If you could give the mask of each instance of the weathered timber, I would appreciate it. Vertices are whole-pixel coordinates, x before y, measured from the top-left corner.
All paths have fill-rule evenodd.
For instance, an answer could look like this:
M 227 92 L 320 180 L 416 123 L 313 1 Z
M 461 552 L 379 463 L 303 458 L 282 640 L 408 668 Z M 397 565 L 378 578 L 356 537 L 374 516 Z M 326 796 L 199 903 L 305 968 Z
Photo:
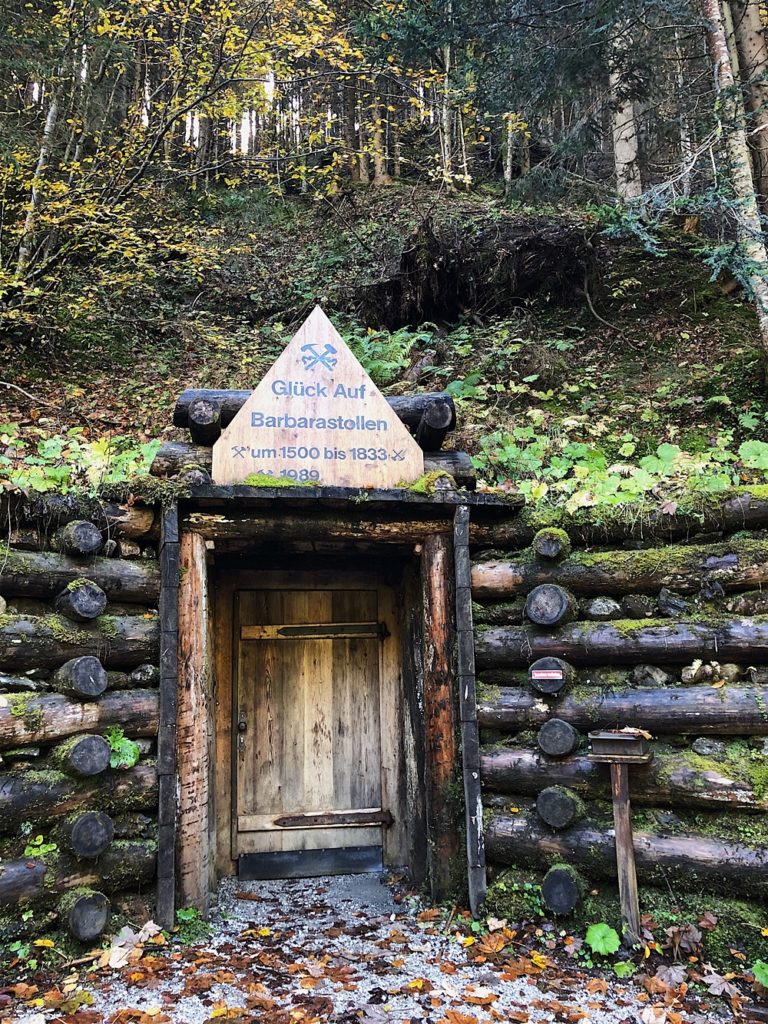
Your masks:
M 282 514 L 269 517 L 215 512 L 191 511 L 186 516 L 183 524 L 206 538 L 280 541 L 300 539 L 304 541 L 340 541 L 412 544 L 422 543 L 426 535 L 452 532 L 452 519 L 367 518 L 361 505 L 360 514 L 354 516 L 322 514 Z
M 185 466 L 192 465 L 198 466 L 210 473 L 212 466 L 212 448 L 182 442 L 164 442 L 151 464 L 150 473 L 156 477 L 174 477 L 183 470 Z M 443 452 L 424 452 L 424 468 L 426 473 L 439 471 L 447 473 L 453 477 L 457 485 L 471 490 L 476 486 L 477 474 L 469 455 L 463 452 L 445 451 Z
M 714 889 L 732 890 L 735 884 L 743 892 L 759 895 L 767 891 L 768 848 L 751 846 L 695 835 L 669 836 L 637 831 L 632 839 L 638 875 L 651 881 L 672 877 L 680 883 L 682 876 L 688 875 Z M 598 877 L 616 877 L 614 832 L 583 824 L 563 832 L 555 833 L 541 826 L 534 816 L 491 814 L 486 827 L 486 841 L 490 859 L 500 864 L 537 865 L 549 863 L 553 858 L 588 867 L 590 873 Z
M 26 669 L 30 664 L 45 667 L 53 667 L 73 658 L 89 655 L 98 656 L 103 665 L 110 668 L 125 668 L 156 659 L 158 655 L 159 635 L 157 616 L 103 616 L 88 623 L 75 624 L 59 615 L 41 617 L 27 616 L 7 616 L 0 620 L 0 670 Z
M 422 555 L 421 570 L 424 616 L 423 661 L 425 737 L 427 773 L 426 800 L 429 846 L 431 894 L 434 901 L 443 900 L 452 883 L 451 871 L 459 846 L 455 815 L 449 794 L 452 781 L 455 777 L 458 760 L 454 703 L 454 672 L 452 654 L 454 643 L 454 597 L 451 540 L 444 536 L 431 536 L 426 539 Z
M 531 542 L 531 546 L 536 555 L 550 561 L 557 561 L 569 555 L 572 547 L 569 537 L 565 531 L 557 528 L 543 528 L 536 533 Z
M 86 571 L 89 578 L 105 592 L 110 600 L 151 605 L 156 605 L 160 584 L 158 566 L 151 562 L 130 562 L 101 557 L 89 559 L 85 570 L 82 562 L 61 554 L 49 552 L 22 552 L 6 549 L 0 560 L 0 589 L 5 596 L 53 598 L 70 584 L 80 580 Z
M 579 733 L 572 725 L 558 718 L 549 718 L 541 727 L 537 736 L 537 744 L 544 754 L 554 758 L 566 757 L 576 750 L 580 741 Z
M 608 622 L 575 622 L 548 633 L 521 627 L 494 628 L 478 631 L 476 638 L 476 656 L 478 668 L 520 667 L 539 657 L 560 657 L 576 664 L 629 664 L 641 662 L 682 663 L 695 659 L 713 657 L 720 661 L 746 659 L 753 664 L 768 662 L 768 617 L 756 617 L 749 619 L 713 619 L 711 623 L 661 620 L 624 620 Z
M 95 555 L 101 548 L 103 542 L 100 530 L 91 522 L 80 520 L 76 520 L 68 523 L 59 530 L 55 538 L 55 546 L 66 554 L 78 556 L 86 556 Z
M 221 403 L 213 399 L 201 397 L 192 401 L 188 408 L 187 418 L 192 442 L 199 445 L 212 446 L 218 439 L 221 433 L 222 425 L 222 412 Z
M 78 858 L 92 859 L 100 856 L 111 844 L 115 835 L 114 825 L 111 817 L 103 811 L 86 811 L 71 818 L 62 825 L 60 830 L 68 850 Z
M 571 665 L 561 659 L 549 657 L 545 657 L 537 660 L 530 665 L 528 671 L 528 681 L 533 690 L 545 696 L 554 696 L 560 694 L 573 683 L 575 671 Z
M 107 896 L 100 892 L 87 889 L 79 889 L 76 891 L 67 893 L 61 898 L 58 908 L 59 914 L 73 937 L 82 942 L 92 942 L 103 934 L 108 924 L 112 907 Z
M 558 830 L 569 827 L 584 816 L 584 804 L 578 794 L 564 786 L 549 786 L 540 792 L 536 800 L 536 809 L 539 816 L 549 827 Z
M 482 604 L 478 602 L 472 602 L 473 621 L 477 625 L 517 625 L 523 622 L 525 603 L 525 598 L 517 598 L 512 601 L 492 604 Z
M 591 546 L 618 544 L 631 540 L 656 540 L 670 542 L 712 533 L 726 533 L 768 527 L 768 500 L 761 491 L 747 486 L 707 498 L 700 509 L 690 511 L 680 510 L 670 514 L 661 512 L 660 508 L 644 510 L 629 517 L 623 508 L 616 508 L 613 519 L 603 515 L 597 520 L 591 509 L 580 510 L 573 514 L 561 513 L 558 526 L 565 529 L 574 545 Z M 531 513 L 493 525 L 475 524 L 469 533 L 472 546 L 482 546 L 521 549 L 531 544 L 542 523 L 536 521 L 536 512 Z
M 656 753 L 651 763 L 633 768 L 630 779 L 630 796 L 633 802 L 646 805 L 695 807 L 710 809 L 737 807 L 746 811 L 760 811 L 768 809 L 768 798 L 759 785 L 736 772 L 725 762 L 713 768 L 712 760 L 700 759 L 695 755 Z M 587 756 L 574 756 L 560 760 L 551 760 L 530 748 L 481 748 L 481 773 L 484 789 L 508 793 L 535 796 L 545 787 L 555 785 L 568 787 L 583 796 L 607 798 L 611 795 L 608 765 L 592 763 Z
M 158 725 L 158 695 L 156 690 L 148 689 L 109 691 L 98 699 L 86 702 L 70 699 L 61 694 L 26 695 L 7 695 L 0 700 L 0 750 L 26 745 L 53 742 L 78 733 L 100 731 L 118 724 L 128 736 L 155 736 Z
M 606 692 L 596 688 L 594 693 L 579 692 L 578 696 L 566 695 L 554 705 L 555 714 L 579 730 L 631 726 L 644 728 L 656 734 L 768 735 L 768 689 L 762 686 L 728 686 L 722 689 L 706 686 L 639 688 Z M 541 727 L 553 710 L 524 689 L 504 686 L 494 691 L 482 690 L 478 697 L 478 721 L 483 728 L 518 730 Z
M 194 401 L 201 399 L 218 403 L 221 409 L 221 424 L 223 428 L 230 423 L 252 393 L 248 390 L 187 389 L 181 394 L 176 403 L 173 416 L 173 426 L 186 427 L 190 426 L 189 411 Z M 438 400 L 448 405 L 452 412 L 452 419 L 448 429 L 453 429 L 456 422 L 455 405 L 452 396 L 445 392 L 435 392 L 401 396 L 393 396 L 386 399 L 395 413 L 405 424 L 413 429 L 417 429 L 426 408 Z
M 71 659 L 55 671 L 52 680 L 53 688 L 76 699 L 87 700 L 93 699 L 101 695 L 107 689 L 109 678 L 99 659 L 91 655 L 86 655 Z
M 110 745 L 104 737 L 97 734 L 75 735 L 65 740 L 51 751 L 50 758 L 54 767 L 68 774 L 82 778 L 100 774 L 109 767 L 111 752 Z
M 414 439 L 424 451 L 436 452 L 440 450 L 448 432 L 455 423 L 455 409 L 452 404 L 442 398 L 437 398 L 426 406 L 419 422 L 414 431 Z
M 640 550 L 622 550 L 606 552 L 575 552 L 559 564 L 552 566 L 531 557 L 505 561 L 488 561 L 475 564 L 472 571 L 473 594 L 477 598 L 511 597 L 543 584 L 557 583 L 578 595 L 624 595 L 628 593 L 658 593 L 663 587 L 685 593 L 698 592 L 704 584 L 716 583 L 726 591 L 760 587 L 768 582 L 768 542 L 747 538 L 736 537 L 711 545 L 678 545 Z
M 0 518 L 11 525 L 26 524 L 33 527 L 38 536 L 38 541 L 33 548 L 43 546 L 48 542 L 49 536 L 68 523 L 87 519 L 95 524 L 103 533 L 127 536 L 143 536 L 152 532 L 155 525 L 155 512 L 152 504 L 144 505 L 134 500 L 130 505 L 93 498 L 84 500 L 82 495 L 38 494 L 31 499 L 26 496 L 7 492 L 0 496 Z
M 103 614 L 107 605 L 107 597 L 103 590 L 95 583 L 86 579 L 81 579 L 70 585 L 56 597 L 54 604 L 56 611 L 74 622 L 85 622 L 94 619 Z
M 614 837 L 619 891 L 622 919 L 622 936 L 625 946 L 630 948 L 639 943 L 640 939 L 639 909 L 637 877 L 633 843 L 633 832 L 629 792 L 629 763 L 610 763 L 610 768 L 614 822 Z
M 542 902 L 553 914 L 561 916 L 571 913 L 581 900 L 588 887 L 584 880 L 575 869 L 566 864 L 555 864 L 549 869 L 542 882 L 541 890 Z
M 111 772 L 87 780 L 77 780 L 56 771 L 28 771 L 18 774 L 0 775 L 0 833 L 15 834 L 20 824 L 25 821 L 41 823 L 96 807 L 109 811 L 150 809 L 157 804 L 157 772 L 153 765 L 141 764 L 127 771 Z
M 30 859 L 4 862 L 0 867 L 0 907 L 11 906 L 21 890 L 21 900 L 26 904 L 35 903 L 56 904 L 56 895 L 67 891 L 96 885 L 108 892 L 117 891 L 129 883 L 133 889 L 152 880 L 155 872 L 156 844 L 151 840 L 122 840 L 113 842 L 96 862 L 80 861 L 59 853 L 46 856 L 43 876 L 30 870 L 25 876 L 23 867 Z
M 574 618 L 577 611 L 577 603 L 573 595 L 563 588 L 556 584 L 546 583 L 536 587 L 527 595 L 525 605 L 525 614 L 528 620 L 535 625 L 549 628 L 564 624 Z

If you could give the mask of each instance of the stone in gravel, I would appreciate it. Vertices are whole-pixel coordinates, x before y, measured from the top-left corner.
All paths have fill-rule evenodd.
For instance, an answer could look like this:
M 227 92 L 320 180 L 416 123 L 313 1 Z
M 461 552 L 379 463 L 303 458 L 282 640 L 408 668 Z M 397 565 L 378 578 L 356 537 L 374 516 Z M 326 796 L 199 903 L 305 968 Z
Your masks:
M 704 757 L 724 756 L 726 752 L 726 747 L 723 742 L 705 737 L 699 737 L 692 744 L 692 750 L 697 754 Z
M 639 664 L 633 669 L 632 676 L 633 685 L 640 687 L 652 687 L 657 688 L 670 685 L 673 681 L 673 676 L 657 666 L 646 664 Z
M 614 598 L 602 596 L 596 597 L 586 602 L 583 606 L 583 614 L 588 620 L 605 621 L 621 618 L 623 613 L 620 605 Z

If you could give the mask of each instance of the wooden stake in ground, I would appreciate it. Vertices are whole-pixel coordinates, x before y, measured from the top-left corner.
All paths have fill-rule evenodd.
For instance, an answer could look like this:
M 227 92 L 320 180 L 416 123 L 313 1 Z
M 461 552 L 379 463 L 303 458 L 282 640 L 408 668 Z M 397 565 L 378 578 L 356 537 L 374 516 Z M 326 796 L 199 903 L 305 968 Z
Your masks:
M 610 764 L 619 892 L 623 926 L 623 941 L 628 948 L 637 945 L 640 940 L 640 923 L 638 894 L 628 781 L 629 764 L 646 764 L 653 756 L 648 750 L 648 734 L 640 730 L 610 730 L 588 734 L 592 745 L 591 760 Z

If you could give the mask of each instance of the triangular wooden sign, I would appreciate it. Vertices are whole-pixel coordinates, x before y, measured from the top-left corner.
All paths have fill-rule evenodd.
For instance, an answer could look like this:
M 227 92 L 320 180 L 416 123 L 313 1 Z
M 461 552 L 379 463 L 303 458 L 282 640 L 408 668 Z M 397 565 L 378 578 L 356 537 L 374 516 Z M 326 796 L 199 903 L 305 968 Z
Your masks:
M 425 471 L 422 451 L 318 305 L 316 307 L 213 446 L 213 483 L 226 485 L 242 482 L 253 474 L 273 476 L 284 482 L 293 481 L 343 487 L 388 488 L 417 480 Z

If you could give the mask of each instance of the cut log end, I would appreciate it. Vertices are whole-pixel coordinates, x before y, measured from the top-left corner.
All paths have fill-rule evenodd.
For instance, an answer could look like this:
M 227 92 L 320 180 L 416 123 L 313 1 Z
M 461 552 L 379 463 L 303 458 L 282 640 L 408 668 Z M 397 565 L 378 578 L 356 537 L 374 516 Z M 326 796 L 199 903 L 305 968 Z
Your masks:
M 563 692 L 572 682 L 575 676 L 575 670 L 566 662 L 556 657 L 547 657 L 536 660 L 528 669 L 528 679 L 531 686 L 535 691 L 543 695 L 554 695 Z
M 201 397 L 196 399 L 190 404 L 188 412 L 188 422 L 192 441 L 197 444 L 212 446 L 217 441 L 222 429 L 221 416 L 222 410 L 221 403 L 215 399 Z
M 538 531 L 532 541 L 532 548 L 539 557 L 553 561 L 567 557 L 571 550 L 571 541 L 566 532 L 558 528 L 545 528 Z
M 555 864 L 547 873 L 542 883 L 541 894 L 543 903 L 553 914 L 561 916 L 571 913 L 582 899 L 585 889 L 585 884 L 577 872 L 567 864 Z
M 55 601 L 55 608 L 61 614 L 74 621 L 83 622 L 93 620 L 104 613 L 107 603 L 107 597 L 103 590 L 95 583 L 89 580 L 82 579 L 74 581 L 67 588 L 59 594 Z
M 70 659 L 54 673 L 54 684 L 57 690 L 81 700 L 94 699 L 104 693 L 108 684 L 108 676 L 99 659 L 93 656 L 86 655 Z
M 83 778 L 100 774 L 109 767 L 111 752 L 109 744 L 104 737 L 96 734 L 71 737 L 55 748 L 51 755 L 55 764 L 68 774 Z
M 455 411 L 451 404 L 441 398 L 437 398 L 426 406 L 419 423 L 414 432 L 414 438 L 421 448 L 426 451 L 436 452 L 440 450 L 447 434 L 455 421 Z
M 579 732 L 570 724 L 560 719 L 554 718 L 546 722 L 539 731 L 537 741 L 542 752 L 551 757 L 558 758 L 566 757 L 574 752 L 578 747 L 580 740 Z
M 543 821 L 553 829 L 558 830 L 569 827 L 581 818 L 584 812 L 584 805 L 579 796 L 571 790 L 562 786 L 549 786 L 538 795 L 536 803 L 536 810 Z
M 527 618 L 536 625 L 544 627 L 552 627 L 569 622 L 575 615 L 577 604 L 573 595 L 563 588 L 554 584 L 542 584 L 530 592 L 526 598 L 525 611 Z
M 57 536 L 57 547 L 67 554 L 83 556 L 92 555 L 98 553 L 102 546 L 102 536 L 100 531 L 93 523 L 86 521 L 74 521 L 65 525 L 59 532 Z
M 109 921 L 111 907 L 109 899 L 102 893 L 89 890 L 78 890 L 64 895 L 59 906 L 59 911 L 73 937 L 82 942 L 91 942 L 103 934 Z
M 90 859 L 98 857 L 110 846 L 114 837 L 114 826 L 111 818 L 107 813 L 96 811 L 87 811 L 73 819 L 65 828 L 71 850 L 77 858 Z

